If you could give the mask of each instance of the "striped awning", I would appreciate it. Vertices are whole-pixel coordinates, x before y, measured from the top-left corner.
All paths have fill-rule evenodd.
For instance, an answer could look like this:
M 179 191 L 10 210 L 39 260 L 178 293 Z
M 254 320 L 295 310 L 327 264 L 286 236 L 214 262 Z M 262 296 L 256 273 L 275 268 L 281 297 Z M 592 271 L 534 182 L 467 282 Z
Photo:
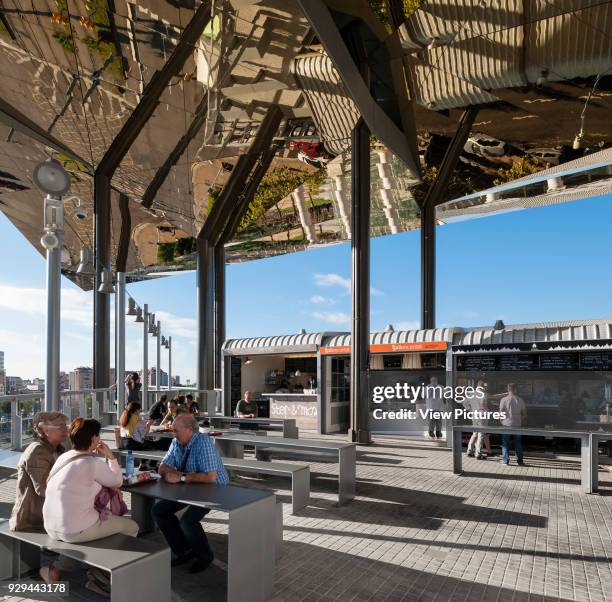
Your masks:
M 303 333 L 287 335 L 267 336 L 250 338 L 234 339 L 228 339 L 224 344 L 222 349 L 225 354 L 238 356 L 264 354 L 312 352 L 317 352 L 319 347 L 325 337 L 334 336 L 338 333 L 328 332 L 322 332 L 320 333 Z

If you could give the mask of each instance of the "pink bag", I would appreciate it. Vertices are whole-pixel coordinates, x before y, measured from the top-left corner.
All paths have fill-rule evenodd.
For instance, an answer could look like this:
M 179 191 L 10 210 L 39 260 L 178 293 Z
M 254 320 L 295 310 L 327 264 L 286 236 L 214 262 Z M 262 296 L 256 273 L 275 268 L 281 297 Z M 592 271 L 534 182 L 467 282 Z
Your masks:
M 128 511 L 127 505 L 123 499 L 121 491 L 119 489 L 106 487 L 102 487 L 95 499 L 94 506 L 100 516 L 100 520 L 107 520 L 110 514 L 118 516 L 125 515 Z

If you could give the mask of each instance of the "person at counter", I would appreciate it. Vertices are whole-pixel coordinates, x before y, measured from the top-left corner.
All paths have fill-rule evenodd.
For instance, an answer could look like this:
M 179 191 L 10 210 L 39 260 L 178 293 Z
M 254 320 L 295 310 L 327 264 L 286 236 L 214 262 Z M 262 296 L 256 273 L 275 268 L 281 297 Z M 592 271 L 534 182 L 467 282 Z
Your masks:
M 509 394 L 501 399 L 499 408 L 500 412 L 505 413 L 505 417 L 501 421 L 501 425 L 513 428 L 518 428 L 522 426 L 526 418 L 526 406 L 522 398 L 517 395 L 517 388 L 516 384 L 509 384 L 507 390 Z M 509 465 L 510 434 L 502 434 L 502 458 L 501 463 L 505 465 Z M 518 466 L 524 466 L 523 457 L 522 440 L 521 435 L 514 434 L 514 438 L 515 450 Z
M 290 393 L 289 384 L 286 380 L 283 380 L 280 387 L 274 392 L 277 394 L 285 394 Z
M 251 391 L 247 390 L 244 394 L 244 398 L 239 401 L 236 407 L 235 413 L 236 417 L 243 418 L 257 418 L 258 414 L 258 409 L 257 402 L 252 399 L 252 395 Z

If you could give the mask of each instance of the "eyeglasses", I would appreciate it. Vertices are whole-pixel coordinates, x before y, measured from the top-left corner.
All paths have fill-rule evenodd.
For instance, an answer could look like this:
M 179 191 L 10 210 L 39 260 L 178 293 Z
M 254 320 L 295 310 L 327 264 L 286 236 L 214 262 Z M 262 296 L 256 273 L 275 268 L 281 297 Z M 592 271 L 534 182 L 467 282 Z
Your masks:
M 40 426 L 38 427 L 43 427 L 49 429 L 57 429 L 68 430 L 68 426 L 64 424 L 65 425 L 50 425 L 42 423 L 38 425 Z

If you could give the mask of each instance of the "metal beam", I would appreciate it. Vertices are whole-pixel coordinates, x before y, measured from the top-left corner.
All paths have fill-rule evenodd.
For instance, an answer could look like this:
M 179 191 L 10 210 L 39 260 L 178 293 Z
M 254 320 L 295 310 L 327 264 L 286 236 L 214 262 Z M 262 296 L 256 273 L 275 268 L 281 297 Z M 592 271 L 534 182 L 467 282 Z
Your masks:
M 447 149 L 439 168 L 436 179 L 431 185 L 421 205 L 421 329 L 435 328 L 435 286 L 436 282 L 435 265 L 435 246 L 436 206 L 444 202 L 449 183 L 479 110 L 477 107 L 471 107 L 463 113 L 456 131 Z
M 0 98 L 0 121 L 31 138 L 84 165 L 93 174 L 93 166 L 60 141 L 7 102 Z
M 131 215 L 129 207 L 129 198 L 127 195 L 120 193 L 119 200 L 119 207 L 121 218 L 121 225 L 116 262 L 116 269 L 117 273 L 122 272 L 126 272 L 127 263 L 131 233 Z
M 214 374 L 213 384 L 215 388 L 222 388 L 222 347 L 225 340 L 226 332 L 225 326 L 226 322 L 225 317 L 226 292 L 225 285 L 225 251 L 223 243 L 219 243 L 214 248 L 214 275 L 215 279 L 214 292 L 214 350 L 213 354 Z
M 369 350 L 369 301 L 370 289 L 369 280 L 370 258 L 370 131 L 364 120 L 360 118 L 353 131 L 351 139 L 351 227 L 352 288 L 351 363 L 350 369 L 351 383 L 350 397 L 351 401 L 350 426 L 349 435 L 352 441 L 365 444 L 372 442 L 368 426 L 369 399 L 367 377 Z
M 179 41 L 168 60 L 161 70 L 155 72 L 144 90 L 140 101 L 108 148 L 96 169 L 94 176 L 94 215 L 95 249 L 94 332 L 94 387 L 100 388 L 109 386 L 110 360 L 110 303 L 107 295 L 98 292 L 102 272 L 105 267 L 110 269 L 110 206 L 111 180 L 117 168 L 157 108 L 160 99 L 173 77 L 177 76 L 192 53 L 204 29 L 211 19 L 210 0 L 202 2 L 181 34 Z
M 214 324 L 215 320 L 214 313 L 215 301 L 214 248 L 206 238 L 197 238 L 197 265 L 196 276 L 197 298 L 197 331 L 198 337 L 197 360 L 197 389 L 212 389 L 214 384 Z
M 165 181 L 170 172 L 172 167 L 176 165 L 188 146 L 200 130 L 206 119 L 208 104 L 208 95 L 205 94 L 198 106 L 195 115 L 186 132 L 179 140 L 170 154 L 164 163 L 158 170 L 147 188 L 142 198 L 142 205 L 146 208 L 150 208 L 154 201 L 157 193 Z

